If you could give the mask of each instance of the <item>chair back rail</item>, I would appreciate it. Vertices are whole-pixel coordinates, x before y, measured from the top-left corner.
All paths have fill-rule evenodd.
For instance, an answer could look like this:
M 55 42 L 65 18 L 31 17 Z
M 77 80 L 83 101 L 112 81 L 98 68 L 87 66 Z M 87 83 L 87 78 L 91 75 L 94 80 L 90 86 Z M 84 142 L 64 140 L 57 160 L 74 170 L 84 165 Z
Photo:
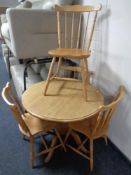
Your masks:
M 121 86 L 120 87 L 117 94 L 114 99 L 113 102 L 107 105 L 100 107 L 100 110 L 97 117 L 96 123 L 93 130 L 92 135 L 99 135 L 99 133 L 100 133 L 104 132 L 103 133 L 108 129 L 109 123 L 112 117 L 113 113 L 115 110 L 117 105 L 120 101 L 124 94 L 124 88 L 125 87 Z
M 23 110 L 22 109 L 19 103 L 13 94 L 13 92 L 12 92 L 10 83 L 8 82 L 5 87 L 4 87 L 2 92 L 2 96 L 4 100 L 7 104 L 14 115 L 12 115 L 16 118 L 15 119 L 25 133 L 29 133 L 27 134 L 31 135 L 30 131 L 22 117 L 22 115 L 24 116 Z
M 78 5 L 68 6 L 57 6 L 56 4 L 55 9 L 57 12 L 57 18 L 58 36 L 58 44 L 59 48 L 63 47 L 62 45 L 64 42 L 64 47 L 67 48 L 81 48 L 87 50 L 91 49 L 90 48 L 93 35 L 97 17 L 97 13 L 101 10 L 101 5 L 95 7 L 91 6 L 84 6 Z M 64 38 L 63 36 L 62 38 L 62 32 L 60 31 L 63 31 L 62 28 L 64 24 Z M 82 20 L 86 17 L 87 18 L 86 23 L 87 24 L 84 24 L 84 20 Z M 70 24 L 72 25 L 68 26 L 68 21 L 68 20 L 72 20 L 69 23 Z M 86 26 L 84 31 L 82 31 L 84 25 Z M 69 40 L 69 36 L 67 35 L 70 35 L 70 42 L 67 40 Z M 65 17 L 61 18 L 62 14 Z M 85 16 L 84 13 L 87 13 Z M 63 22 L 62 20 L 64 20 L 64 23 Z M 81 40 L 82 37 L 82 42 Z M 63 40 L 65 41 L 62 41 Z

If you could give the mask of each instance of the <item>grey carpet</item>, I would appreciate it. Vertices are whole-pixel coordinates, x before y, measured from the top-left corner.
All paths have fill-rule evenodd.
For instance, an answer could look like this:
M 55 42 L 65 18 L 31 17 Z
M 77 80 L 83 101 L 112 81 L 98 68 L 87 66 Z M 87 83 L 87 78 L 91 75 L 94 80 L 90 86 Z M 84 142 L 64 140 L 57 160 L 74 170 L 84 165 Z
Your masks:
M 8 108 L 0 96 L 0 175 L 90 175 L 89 166 L 89 162 L 74 153 L 70 151 L 65 154 L 62 150 L 58 150 L 54 155 L 50 162 L 48 164 L 44 164 L 42 160 L 41 161 L 37 160 L 38 165 L 41 165 L 35 169 L 31 169 L 31 166 L 29 156 L 29 143 L 23 140 L 18 130 L 17 125 L 13 119 L 12 115 Z M 99 139 L 101 140 L 95 141 L 94 148 L 95 149 L 94 156 L 94 168 L 93 175 L 131 175 L 131 164 L 113 147 L 111 143 L 109 143 L 109 146 L 105 146 L 103 139 Z M 0 53 L 0 92 L 8 80 L 8 77 L 2 57 L 1 52 Z

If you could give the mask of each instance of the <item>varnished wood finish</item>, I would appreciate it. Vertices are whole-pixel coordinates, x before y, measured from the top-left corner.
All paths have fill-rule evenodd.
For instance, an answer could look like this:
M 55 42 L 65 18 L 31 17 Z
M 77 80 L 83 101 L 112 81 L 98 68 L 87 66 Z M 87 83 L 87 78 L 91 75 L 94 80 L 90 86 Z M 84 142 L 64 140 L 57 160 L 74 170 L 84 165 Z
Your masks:
M 2 96 L 4 100 L 7 104 L 13 113 L 15 118 L 18 123 L 19 128 L 22 134 L 28 138 L 30 142 L 30 153 L 31 157 L 32 167 L 34 167 L 34 163 L 35 157 L 45 154 L 46 154 L 57 148 L 61 146 L 65 149 L 65 147 L 60 135 L 59 136 L 59 132 L 57 130 L 57 124 L 54 122 L 50 122 L 42 120 L 38 118 L 33 117 L 31 114 L 27 113 L 23 113 L 23 111 L 21 108 L 20 104 L 19 104 L 17 99 L 14 96 L 11 89 L 10 83 L 7 83 L 2 92 Z M 52 140 L 51 147 L 48 147 L 43 137 L 42 138 L 42 142 L 44 145 L 45 149 L 41 152 L 36 154 L 34 150 L 34 142 L 35 136 L 41 135 L 51 130 L 54 129 L 56 136 L 55 137 L 59 140 L 60 144 L 56 145 L 52 144 L 55 142 Z M 49 157 L 48 160 L 49 162 Z
M 98 6 L 88 6 L 74 5 L 68 5 L 60 6 L 56 5 L 55 7 L 56 11 L 63 12 L 63 11 L 66 12 L 88 12 L 97 11 L 101 10 L 102 6 L 100 3 Z
M 61 66 L 61 69 L 70 71 L 74 70 L 73 71 L 81 72 L 81 71 L 80 67 L 74 66 L 76 67 L 72 66 Z
M 73 40 L 74 34 L 74 15 L 76 14 L 72 13 L 72 20 L 71 33 L 71 49 L 73 47 L 73 43 L 74 39 Z
M 68 81 L 81 82 L 80 80 L 71 78 L 65 78 L 57 77 L 53 77 L 54 80 L 59 80 Z
M 80 42 L 80 38 L 81 26 L 82 17 L 82 13 L 80 13 L 79 20 L 78 30 L 77 41 L 76 48 L 79 48 Z
M 56 60 L 56 57 L 53 57 L 53 59 L 51 63 L 48 75 L 45 88 L 44 93 L 45 96 L 46 94 L 46 92 L 48 88 L 50 79 L 51 79 L 52 74 L 54 65 Z
M 75 131 L 79 132 L 83 134 L 87 137 L 80 146 L 77 147 L 79 148 L 76 148 L 68 144 L 66 145 L 74 151 L 86 158 L 90 160 L 90 169 L 92 172 L 93 168 L 93 141 L 98 138 L 103 137 L 105 140 L 106 146 L 107 144 L 107 134 L 109 126 L 110 121 L 114 111 L 115 111 L 117 105 L 120 101 L 124 94 L 124 87 L 122 86 L 120 86 L 117 96 L 114 98 L 113 102 L 107 105 L 102 105 L 99 110 L 97 114 L 94 115 L 90 118 L 80 122 L 76 122 L 72 123 L 69 124 L 69 128 L 70 128 L 65 139 L 65 142 L 67 142 L 67 140 L 72 131 L 72 130 Z M 90 147 L 89 150 L 89 154 L 83 155 L 83 151 L 82 153 L 80 149 L 79 149 L 81 145 L 83 146 L 89 139 L 89 143 Z M 70 134 L 69 133 L 70 131 Z
M 58 45 L 60 49 L 61 47 L 61 33 L 60 20 L 60 15 L 58 11 L 57 13 L 57 19 L 58 23 L 57 23 L 58 37 Z
M 89 50 L 91 45 L 93 34 L 94 30 L 97 17 L 97 12 L 96 12 L 94 17 L 91 30 L 88 43 L 87 44 L 87 50 Z
M 53 57 L 57 57 L 61 60 L 59 61 L 58 62 L 58 70 L 62 69 L 62 67 L 61 58 L 78 59 L 83 60 L 79 62 L 83 63 L 78 67 L 80 68 L 78 72 L 78 69 L 75 69 L 75 72 L 77 72 L 81 73 L 82 79 L 83 95 L 86 102 L 87 100 L 87 94 L 86 87 L 88 82 L 90 78 L 89 77 L 90 75 L 87 68 L 88 67 L 87 62 L 85 59 L 89 58 L 90 54 L 90 48 L 93 35 L 97 16 L 98 11 L 101 9 L 101 5 L 95 7 L 91 6 L 87 6 L 75 5 L 70 6 L 66 5 L 68 6 L 56 6 L 55 10 L 57 11 L 58 34 L 58 48 L 49 51 L 48 54 Z M 56 73 L 52 78 L 48 76 L 46 87 L 43 95 L 47 95 L 47 91 L 49 83 L 50 83 L 51 79 L 55 78 L 55 79 L 59 77 L 58 73 Z M 84 12 L 88 13 L 87 22 L 85 32 L 82 30 L 83 26 L 83 14 Z M 64 37 L 62 37 L 61 26 L 62 28 L 61 21 L 61 17 L 64 12 L 64 32 Z M 67 20 L 68 22 L 68 16 L 70 16 L 71 20 L 71 25 L 69 26 Z M 84 32 L 83 37 L 83 41 L 81 42 L 82 37 L 81 33 L 82 31 Z M 79 20 L 76 20 L 76 18 L 80 18 L 78 24 L 74 24 Z M 94 18 L 90 20 L 90 14 L 95 14 L 91 17 Z M 52 65 L 49 72 L 53 70 L 53 69 Z M 70 71 L 74 71 L 74 68 L 71 70 L 72 67 L 70 67 Z M 71 41 L 69 43 L 68 39 L 69 40 Z M 69 67 L 68 65 L 68 69 L 69 71 Z M 62 79 L 64 75 L 65 74 L 63 74 Z M 90 28 L 89 26 L 90 23 Z M 81 47 L 79 46 L 82 45 Z
M 88 28 L 89 22 L 90 13 L 89 11 L 87 19 L 86 28 L 84 34 L 83 42 L 82 47 L 83 50 L 84 48 L 87 35 Z
M 66 81 L 52 80 L 48 89 L 48 94 L 50 95 L 44 96 L 43 94 L 43 90 L 45 87 L 45 82 L 41 82 L 33 85 L 26 90 L 23 94 L 22 97 L 22 102 L 24 107 L 28 112 L 37 117 L 48 121 L 59 122 L 70 122 L 84 120 L 82 119 L 88 118 L 93 114 L 97 112 L 100 106 L 103 105 L 103 98 L 102 94 L 98 91 L 97 92 L 96 88 L 90 85 L 87 86 L 88 98 L 87 102 L 83 102 L 82 91 L 81 82 L 78 81 L 74 82 L 70 81 Z
M 65 11 L 65 49 L 67 46 L 67 26 L 68 28 L 67 24 L 68 26 L 67 21 L 67 13 Z
M 50 50 L 49 53 L 48 51 L 49 55 L 57 57 L 71 58 L 80 59 L 86 58 L 90 56 L 90 51 L 80 49 L 72 48 L 58 48 L 54 50 Z

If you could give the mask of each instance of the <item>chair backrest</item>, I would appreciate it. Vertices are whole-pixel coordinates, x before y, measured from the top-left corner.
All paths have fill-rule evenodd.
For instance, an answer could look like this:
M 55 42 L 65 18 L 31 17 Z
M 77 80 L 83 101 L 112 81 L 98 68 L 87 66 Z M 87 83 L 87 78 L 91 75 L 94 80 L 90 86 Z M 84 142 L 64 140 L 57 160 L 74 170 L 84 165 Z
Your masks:
M 95 125 L 93 129 L 92 135 L 96 135 L 97 134 L 99 135 L 101 133 L 107 132 L 109 125 L 109 123 L 113 114 L 113 113 L 115 110 L 117 105 L 120 101 L 124 94 L 124 87 L 122 86 L 120 86 L 118 92 L 113 101 L 113 102 L 110 103 L 110 104 L 100 107 L 100 111 L 98 113 Z
M 2 92 L 2 96 L 4 100 L 7 104 L 11 110 L 14 115 L 15 118 L 17 122 L 25 133 L 29 133 L 27 134 L 31 135 L 29 128 L 27 126 L 24 121 L 22 117 L 22 113 L 24 115 L 23 111 L 18 101 L 14 95 L 11 89 L 11 86 L 9 82 L 8 81 L 6 85 L 3 89 Z
M 63 47 L 68 48 L 81 48 L 85 50 L 89 50 L 90 48 L 94 30 L 98 11 L 101 10 L 101 5 L 94 7 L 95 6 L 90 6 L 72 5 L 70 6 L 68 5 L 64 6 L 55 6 L 55 10 L 57 11 L 57 16 L 58 34 L 58 42 L 59 48 Z M 65 31 L 63 35 L 61 31 Z M 84 21 L 86 21 L 86 24 L 84 24 Z M 68 26 L 68 23 L 72 25 Z M 85 25 L 85 29 L 83 31 L 83 29 Z M 83 38 L 83 41 L 81 41 L 81 38 Z M 83 14 L 86 13 L 85 15 Z M 68 21 L 71 20 L 70 22 Z M 69 39 L 70 37 L 70 41 Z

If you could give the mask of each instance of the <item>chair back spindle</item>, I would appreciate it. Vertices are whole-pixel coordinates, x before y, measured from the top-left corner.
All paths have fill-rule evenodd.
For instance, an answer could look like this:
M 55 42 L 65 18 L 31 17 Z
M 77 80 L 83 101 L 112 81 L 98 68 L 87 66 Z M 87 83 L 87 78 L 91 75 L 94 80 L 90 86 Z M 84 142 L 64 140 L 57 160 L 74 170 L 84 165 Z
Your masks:
M 67 46 L 67 30 L 68 26 L 66 25 L 68 25 L 67 20 L 67 12 L 65 12 L 65 49 Z
M 73 41 L 74 37 L 73 39 L 74 35 L 74 13 L 72 13 L 72 20 L 71 33 L 71 48 L 73 48 Z
M 61 30 L 60 23 L 60 14 L 61 13 L 57 12 L 57 20 L 58 34 L 58 47 L 61 48 L 61 31 L 60 28 Z
M 90 15 L 90 11 L 88 14 L 87 20 L 86 27 L 84 34 L 83 40 L 82 49 L 84 49 L 85 43 L 87 37 L 88 27 Z
M 91 45 L 92 40 L 95 27 L 97 16 L 97 12 L 96 10 L 94 17 L 91 29 L 91 31 L 88 42 L 87 46 L 87 50 L 89 50 Z
M 87 50 L 91 49 L 90 48 L 93 35 L 95 27 L 97 16 L 98 11 L 101 9 L 101 5 L 97 6 L 98 7 L 89 6 L 73 5 L 72 7 L 67 5 L 63 6 L 57 6 L 56 4 L 55 9 L 57 12 L 57 16 L 58 34 L 58 44 L 60 49 L 62 47 L 62 43 L 64 43 L 64 47 L 67 48 L 81 48 Z M 87 17 L 85 30 L 83 34 L 83 36 L 81 32 L 82 32 L 81 28 L 82 30 L 84 23 L 84 18 Z M 62 34 L 64 34 L 64 37 L 62 37 Z M 85 16 L 84 13 L 87 13 Z M 68 42 L 70 39 L 70 45 L 69 42 Z M 65 39 L 64 40 L 64 41 L 61 40 Z M 63 18 L 62 16 L 63 14 Z M 89 30 L 90 28 L 90 32 Z M 63 27 L 64 25 L 64 28 Z M 64 33 L 63 31 L 64 30 Z
M 81 28 L 82 14 L 81 12 L 79 15 L 79 19 L 78 30 L 77 41 L 76 48 L 79 48 L 80 40 L 80 36 Z
M 117 105 L 120 101 L 124 94 L 124 87 L 122 86 L 120 86 L 117 96 L 114 98 L 113 102 L 108 105 L 103 106 L 101 107 L 96 120 L 96 123 L 93 130 L 92 135 L 98 135 L 102 133 L 103 132 L 104 134 L 107 129 L 108 131 L 109 124 L 112 117 L 113 113 L 115 110 Z

